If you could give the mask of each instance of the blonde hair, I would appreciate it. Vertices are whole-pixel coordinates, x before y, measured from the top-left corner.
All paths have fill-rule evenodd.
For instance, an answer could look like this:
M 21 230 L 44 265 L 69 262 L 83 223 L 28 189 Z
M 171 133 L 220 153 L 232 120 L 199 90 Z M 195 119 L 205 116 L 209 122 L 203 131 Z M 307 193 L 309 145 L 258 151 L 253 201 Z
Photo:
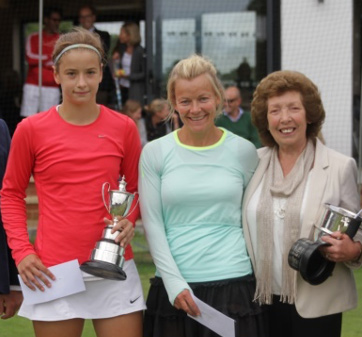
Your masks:
M 175 110 L 175 84 L 178 79 L 182 79 L 191 80 L 201 75 L 205 75 L 207 76 L 214 91 L 219 100 L 219 104 L 216 108 L 216 116 L 220 114 L 222 110 L 224 98 L 224 90 L 222 85 L 217 75 L 217 71 L 214 65 L 207 59 L 199 55 L 194 54 L 189 57 L 178 62 L 174 67 L 171 72 L 169 76 L 167 87 L 167 94 L 171 109 L 171 114 L 173 114 Z
M 94 47 L 98 51 L 101 56 L 101 63 L 105 63 L 105 55 L 99 35 L 91 32 L 83 28 L 79 27 L 75 27 L 68 33 L 61 35 L 55 44 L 52 56 L 53 63 L 62 52 L 66 48 L 76 44 L 85 44 Z M 59 64 L 61 63 L 61 57 L 55 65 L 56 70 L 57 72 L 59 68 Z M 67 53 L 68 51 L 64 52 Z
M 168 101 L 164 99 L 158 99 L 160 98 L 152 100 L 152 101 L 148 106 L 147 110 L 151 116 L 152 116 L 158 112 L 163 110 L 164 108 L 164 107 L 168 105 Z

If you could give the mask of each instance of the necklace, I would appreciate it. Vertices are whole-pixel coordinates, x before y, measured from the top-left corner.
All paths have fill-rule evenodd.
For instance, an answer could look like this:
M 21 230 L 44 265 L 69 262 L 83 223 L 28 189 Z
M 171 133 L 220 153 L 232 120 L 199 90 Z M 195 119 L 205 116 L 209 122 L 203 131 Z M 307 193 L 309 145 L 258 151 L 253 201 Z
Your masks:
M 285 214 L 286 208 L 285 210 L 286 199 L 279 198 L 275 198 L 276 203 L 277 203 L 276 207 L 277 206 L 276 210 L 274 207 L 274 214 L 281 219 L 283 219 L 285 218 Z

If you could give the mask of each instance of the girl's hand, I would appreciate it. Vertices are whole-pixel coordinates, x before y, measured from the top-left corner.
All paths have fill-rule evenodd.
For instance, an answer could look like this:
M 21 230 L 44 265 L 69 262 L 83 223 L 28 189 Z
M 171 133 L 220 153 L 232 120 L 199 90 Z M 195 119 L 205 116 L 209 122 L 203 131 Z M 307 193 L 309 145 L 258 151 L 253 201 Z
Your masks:
M 133 224 L 127 219 L 119 216 L 117 218 L 118 220 L 115 226 L 112 228 L 111 233 L 118 231 L 121 233 L 116 237 L 115 242 L 119 243 L 121 247 L 126 247 L 131 241 L 134 236 L 134 228 Z M 110 220 L 105 218 L 104 220 L 106 224 L 113 224 Z
M 184 310 L 186 313 L 192 316 L 200 316 L 200 311 L 193 299 L 188 289 L 184 289 L 181 293 L 178 294 L 174 302 L 174 306 L 178 309 Z
M 37 287 L 41 291 L 45 291 L 44 285 L 49 288 L 51 288 L 51 284 L 50 280 L 55 280 L 55 277 L 48 268 L 45 267 L 38 256 L 34 254 L 30 254 L 23 259 L 18 265 L 17 268 L 22 279 L 25 285 L 27 285 L 30 289 L 35 291 Z

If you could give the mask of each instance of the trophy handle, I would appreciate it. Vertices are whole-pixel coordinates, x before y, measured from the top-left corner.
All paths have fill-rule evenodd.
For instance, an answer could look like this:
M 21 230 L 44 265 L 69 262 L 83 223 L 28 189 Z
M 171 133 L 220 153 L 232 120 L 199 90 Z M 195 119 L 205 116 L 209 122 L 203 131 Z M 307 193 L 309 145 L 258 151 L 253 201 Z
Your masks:
M 136 202 L 136 203 L 132 210 L 128 213 L 126 217 L 128 217 L 132 212 L 133 214 L 133 212 L 136 208 L 139 202 L 139 195 Z M 135 192 L 134 195 L 137 195 L 138 193 L 139 192 Z
M 103 202 L 105 207 L 108 212 L 109 213 L 110 213 L 110 209 L 107 205 L 107 203 L 105 197 L 105 186 L 108 185 L 107 193 L 109 193 L 110 189 L 110 183 L 106 182 L 102 185 L 102 196 Z

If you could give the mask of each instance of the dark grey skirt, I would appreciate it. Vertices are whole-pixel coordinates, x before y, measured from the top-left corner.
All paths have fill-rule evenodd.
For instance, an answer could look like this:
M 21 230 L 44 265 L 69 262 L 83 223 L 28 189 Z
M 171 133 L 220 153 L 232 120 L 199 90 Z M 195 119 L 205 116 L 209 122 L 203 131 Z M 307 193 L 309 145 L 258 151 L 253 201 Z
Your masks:
M 235 337 L 268 337 L 268 325 L 267 316 L 264 310 L 256 303 L 252 301 L 255 290 L 255 280 L 253 276 L 249 275 L 241 278 L 201 283 L 191 283 L 189 284 L 196 297 L 236 321 L 236 333 Z M 169 299 L 161 278 L 156 277 L 150 280 L 151 285 L 146 303 L 147 307 L 144 319 L 144 337 L 215 337 L 220 336 L 189 317 L 183 310 L 178 310 L 170 304 Z

